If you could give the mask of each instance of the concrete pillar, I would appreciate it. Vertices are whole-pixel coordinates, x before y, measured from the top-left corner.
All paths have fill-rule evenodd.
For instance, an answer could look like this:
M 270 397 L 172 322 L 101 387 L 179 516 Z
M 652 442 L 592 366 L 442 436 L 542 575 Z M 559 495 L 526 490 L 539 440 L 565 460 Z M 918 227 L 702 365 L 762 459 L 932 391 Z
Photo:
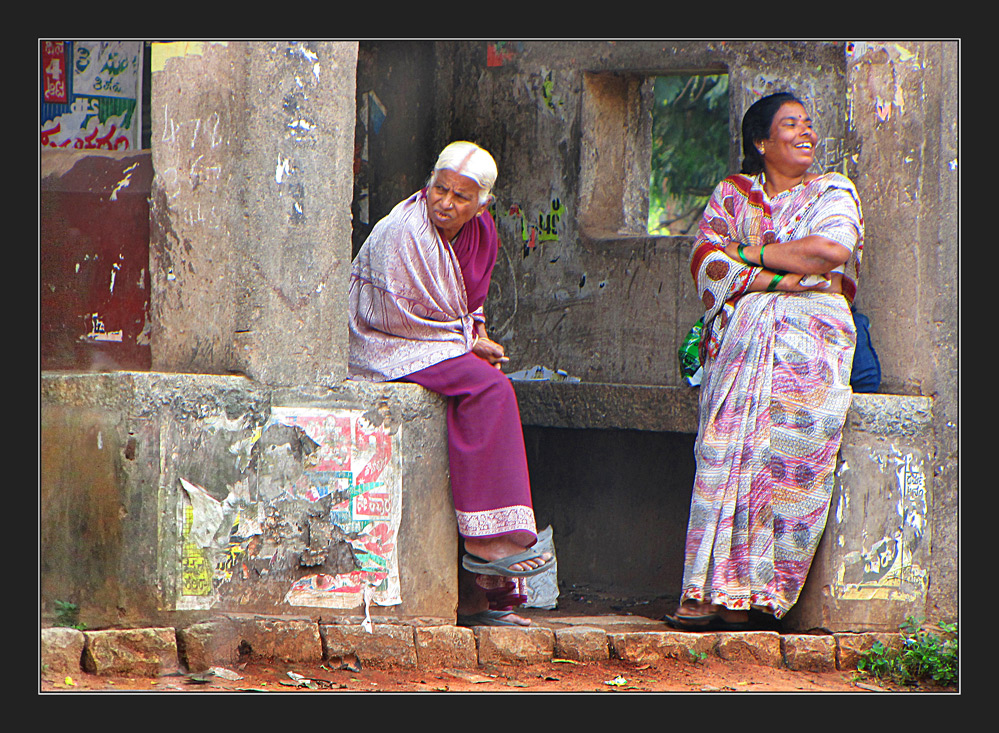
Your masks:
M 269 385 L 334 384 L 346 377 L 346 287 L 350 255 L 355 73 L 357 53 L 356 42 L 231 42 L 155 44 L 153 51 L 152 100 L 154 178 L 150 264 L 152 281 L 153 369 L 167 372 L 240 373 Z
M 930 590 L 925 615 L 936 620 L 957 618 L 958 558 L 958 275 L 957 214 L 958 210 L 957 105 L 959 78 L 957 41 L 891 42 L 858 42 L 848 47 L 847 70 L 851 110 L 849 121 L 856 152 L 856 183 L 865 209 L 866 245 L 857 303 L 870 317 L 872 338 L 880 357 L 884 375 L 881 392 L 924 396 L 933 399 L 933 450 L 928 452 L 929 503 L 927 520 L 933 535 Z
M 924 618 L 932 582 L 935 539 L 930 519 L 933 478 L 933 401 L 926 397 L 871 394 L 855 394 L 844 429 L 832 498 L 824 532 L 799 600 L 783 620 L 785 630 L 870 631 L 897 631 L 907 617 Z

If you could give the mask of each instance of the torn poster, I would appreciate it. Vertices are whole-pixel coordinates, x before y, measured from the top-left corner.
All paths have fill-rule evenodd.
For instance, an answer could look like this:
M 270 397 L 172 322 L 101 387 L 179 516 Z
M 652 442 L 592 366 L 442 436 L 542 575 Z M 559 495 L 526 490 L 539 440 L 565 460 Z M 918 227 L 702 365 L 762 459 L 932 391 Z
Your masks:
M 177 610 L 195 610 L 212 608 L 218 600 L 220 586 L 231 579 L 233 571 L 247 554 L 249 544 L 262 533 L 257 508 L 246 499 L 247 488 L 243 481 L 230 488 L 225 501 L 218 501 L 203 488 L 181 477 L 179 481 L 184 491 L 179 507 L 181 535 L 180 582 L 177 605 Z
M 182 478 L 180 482 L 185 492 L 185 498 L 180 502 L 182 527 L 180 591 L 177 606 L 179 610 L 209 609 L 213 601 L 213 565 L 208 548 L 222 518 L 221 504 L 200 487 Z
M 398 447 L 399 429 L 389 430 L 388 426 L 371 424 L 361 410 L 278 407 L 272 410 L 271 422 L 301 429 L 318 447 L 310 453 L 306 466 L 294 490 L 300 497 L 315 502 L 330 494 L 337 498 L 329 510 L 329 520 L 348 538 L 359 567 L 348 573 L 310 575 L 295 582 L 284 597 L 289 605 L 332 608 L 354 608 L 363 605 L 365 588 L 371 588 L 373 602 L 383 606 L 401 604 L 397 541 L 402 509 L 402 471 Z

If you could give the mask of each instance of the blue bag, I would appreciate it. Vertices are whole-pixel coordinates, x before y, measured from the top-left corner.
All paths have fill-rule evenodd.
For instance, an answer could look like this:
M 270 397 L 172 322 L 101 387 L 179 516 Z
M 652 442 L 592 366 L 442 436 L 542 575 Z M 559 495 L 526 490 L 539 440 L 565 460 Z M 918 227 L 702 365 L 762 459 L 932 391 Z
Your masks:
M 870 321 L 867 317 L 855 309 L 851 307 L 856 328 L 857 339 L 851 374 L 851 386 L 854 392 L 861 393 L 874 393 L 878 391 L 881 381 L 881 368 L 879 360 L 871 341 L 869 330 Z

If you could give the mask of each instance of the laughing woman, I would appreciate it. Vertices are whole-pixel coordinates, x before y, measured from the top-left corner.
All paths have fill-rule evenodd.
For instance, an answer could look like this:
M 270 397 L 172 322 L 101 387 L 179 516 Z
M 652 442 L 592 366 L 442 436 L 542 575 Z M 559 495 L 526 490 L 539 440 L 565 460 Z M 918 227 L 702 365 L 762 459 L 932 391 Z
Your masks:
M 717 187 L 705 211 L 691 258 L 691 272 L 705 309 L 701 354 L 705 369 L 700 395 L 699 429 L 695 447 L 696 471 L 686 543 L 680 608 L 665 621 L 684 630 L 746 628 L 751 608 L 781 618 L 798 599 L 826 521 L 845 416 L 851 401 L 850 374 L 856 338 L 851 311 L 863 241 L 863 222 L 858 194 L 849 179 L 837 173 L 811 174 L 817 136 L 803 104 L 791 94 L 765 96 L 750 107 L 742 122 L 743 173 L 726 178 Z

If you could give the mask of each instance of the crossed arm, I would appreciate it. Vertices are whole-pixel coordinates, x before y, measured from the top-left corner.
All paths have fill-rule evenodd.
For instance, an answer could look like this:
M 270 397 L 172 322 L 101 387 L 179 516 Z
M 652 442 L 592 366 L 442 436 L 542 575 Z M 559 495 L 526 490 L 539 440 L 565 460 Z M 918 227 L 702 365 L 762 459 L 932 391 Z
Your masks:
M 761 249 L 764 267 L 749 286 L 748 291 L 765 291 L 780 273 L 785 273 L 776 286 L 776 290 L 787 292 L 800 292 L 819 288 L 825 292 L 840 292 L 841 276 L 837 273 L 830 273 L 832 269 L 846 262 L 852 254 L 848 248 L 830 239 L 817 235 L 810 235 L 799 239 L 759 246 L 745 246 L 741 254 L 750 262 L 756 264 L 761 263 Z M 827 275 L 830 281 L 824 288 L 819 285 L 803 286 L 800 281 L 807 275 Z M 741 263 L 737 242 L 729 242 L 724 249 L 726 255 Z

